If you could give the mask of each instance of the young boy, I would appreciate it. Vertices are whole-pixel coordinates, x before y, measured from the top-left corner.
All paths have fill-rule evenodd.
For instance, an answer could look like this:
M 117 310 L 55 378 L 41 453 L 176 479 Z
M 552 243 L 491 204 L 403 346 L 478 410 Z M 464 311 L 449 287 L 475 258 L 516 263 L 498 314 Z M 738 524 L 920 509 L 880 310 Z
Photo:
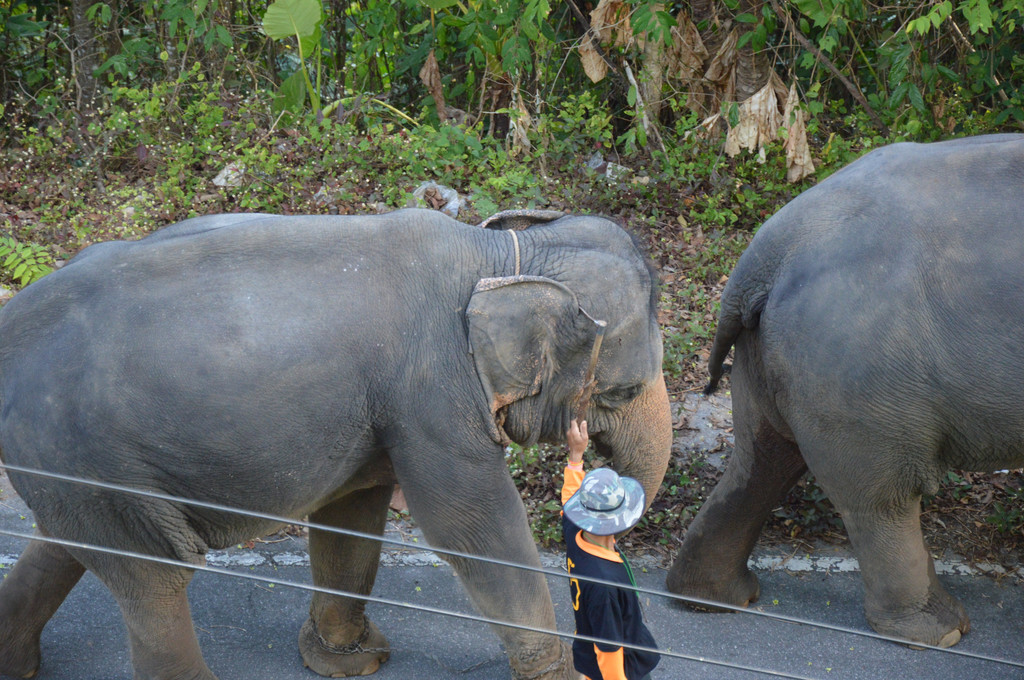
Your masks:
M 563 505 L 563 533 L 567 546 L 567 567 L 570 575 L 596 578 L 624 584 L 623 588 L 570 578 L 570 593 L 578 634 L 651 648 L 657 647 L 653 637 L 643 622 L 639 600 L 635 591 L 636 586 L 629 563 L 615 545 L 615 534 L 626 531 L 638 522 L 645 508 L 644 490 L 637 480 L 619 476 L 609 468 L 596 469 L 583 476 L 583 454 L 589 442 L 586 422 L 573 420 L 567 435 L 569 455 L 561 497 Z M 619 644 L 594 643 L 576 640 L 573 645 L 574 667 L 589 680 L 645 680 L 661 659 L 658 654 L 625 648 Z

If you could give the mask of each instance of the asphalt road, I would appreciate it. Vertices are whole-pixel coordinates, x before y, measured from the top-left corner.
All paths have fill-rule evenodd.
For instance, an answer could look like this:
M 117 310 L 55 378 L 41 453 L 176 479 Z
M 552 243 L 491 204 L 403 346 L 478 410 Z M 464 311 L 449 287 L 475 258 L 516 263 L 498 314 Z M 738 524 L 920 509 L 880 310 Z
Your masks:
M 917 651 L 888 641 L 743 613 L 696 613 L 657 595 L 643 595 L 649 625 L 665 655 L 653 679 L 746 680 L 765 678 L 984 680 L 1024 679 L 1024 584 L 1013 576 L 1001 579 L 978 575 L 943 576 L 948 588 L 966 604 L 974 627 L 953 652 Z M 309 592 L 221 574 L 198 573 L 189 589 L 193 615 L 207 662 L 222 680 L 311 680 L 318 676 L 303 668 L 296 644 L 297 633 L 307 614 Z M 392 657 L 375 676 L 383 680 L 487 680 L 511 677 L 499 640 L 485 624 L 391 605 L 371 604 L 368 612 L 391 642 Z M 42 634 L 43 663 L 37 680 L 112 680 L 133 677 L 123 624 L 113 599 L 97 579 L 88 573 Z M 820 555 L 815 570 L 803 560 L 791 559 L 782 567 L 756 569 L 762 583 L 762 598 L 754 610 L 870 633 L 862 614 L 859 573 L 841 570 L 851 563 L 842 556 Z M 465 593 L 450 569 L 430 553 L 415 550 L 386 549 L 373 596 L 450 611 L 473 613 Z M 291 539 L 213 554 L 210 564 L 244 575 L 260 575 L 293 583 L 310 583 L 304 538 Z M 31 532 L 32 516 L 9 490 L 0 494 L 0 529 Z M 560 631 L 573 631 L 565 580 L 550 576 Z M 636 572 L 641 588 L 663 591 L 665 570 L 650 561 Z M 25 541 L 0 535 L 0 573 L 5 573 Z M 979 655 L 1010 661 L 1016 666 L 966 656 Z M 544 563 L 554 566 L 560 562 L 556 554 L 546 554 Z M 771 563 L 764 554 L 758 564 Z

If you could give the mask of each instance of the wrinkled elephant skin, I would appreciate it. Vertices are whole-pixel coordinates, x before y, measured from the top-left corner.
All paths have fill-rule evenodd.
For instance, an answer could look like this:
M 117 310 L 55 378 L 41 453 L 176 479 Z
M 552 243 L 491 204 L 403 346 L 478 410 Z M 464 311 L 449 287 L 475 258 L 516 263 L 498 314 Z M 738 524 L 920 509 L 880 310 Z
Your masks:
M 930 144 L 897 144 L 876 150 L 797 197 L 763 225 L 739 261 L 723 293 L 719 324 L 710 359 L 710 391 L 719 382 L 726 354 L 735 347 L 732 387 L 736 448 L 725 473 L 689 529 L 667 581 L 673 591 L 738 606 L 758 598 L 758 582 L 746 565 L 765 518 L 808 468 L 842 515 L 863 574 L 866 618 L 875 631 L 904 640 L 943 646 L 955 644 L 970 627 L 965 608 L 940 585 L 920 527 L 920 497 L 936 492 L 947 468 L 987 471 L 1024 466 L 1024 354 L 1020 350 L 1024 316 L 1024 135 L 995 135 Z
M 396 482 L 430 545 L 509 562 L 540 566 L 526 514 L 504 459 L 507 442 L 561 442 L 588 373 L 597 319 L 607 322 L 588 410 L 594 441 L 609 451 L 615 466 L 656 491 L 669 457 L 671 422 L 663 379 L 654 276 L 641 250 L 619 226 L 602 218 L 524 212 L 474 228 L 430 210 L 410 210 L 369 217 L 226 215 L 197 218 L 165 228 L 139 241 L 96 244 L 14 297 L 0 312 L 0 449 L 6 463 L 225 505 L 379 536 Z M 111 590 L 125 616 L 136 680 L 213 679 L 196 642 L 185 591 L 193 570 L 46 543 L 50 536 L 201 564 L 206 553 L 276 529 L 273 522 L 10 471 L 11 481 L 34 513 L 39 532 L 0 586 L 0 673 L 27 678 L 41 665 L 38 635 L 87 568 Z M 372 673 L 391 654 L 385 636 L 364 614 L 365 601 L 316 593 L 298 638 L 305 665 L 326 676 Z M 475 560 L 450 559 L 478 609 L 488 618 L 543 630 L 556 630 L 551 599 L 543 575 Z M 309 539 L 313 581 L 322 587 L 368 595 L 376 577 L 380 543 L 314 528 Z M 518 676 L 562 680 L 573 676 L 567 647 L 551 634 L 495 626 Z

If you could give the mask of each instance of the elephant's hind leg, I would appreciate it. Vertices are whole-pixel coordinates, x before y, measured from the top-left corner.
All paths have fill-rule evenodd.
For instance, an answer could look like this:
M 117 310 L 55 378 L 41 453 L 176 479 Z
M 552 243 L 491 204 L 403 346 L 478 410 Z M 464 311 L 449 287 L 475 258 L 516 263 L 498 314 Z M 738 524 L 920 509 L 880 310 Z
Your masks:
M 46 624 L 84 573 L 85 568 L 61 546 L 41 541 L 31 541 L 0 586 L 0 675 L 27 678 L 35 675 L 40 663 L 40 635 Z
M 860 565 L 865 589 L 865 615 L 873 629 L 884 635 L 941 647 L 953 646 L 970 630 L 969 619 L 962 604 L 942 587 L 937 577 L 932 559 L 925 544 L 920 524 L 920 496 L 915 496 L 896 504 L 890 499 L 873 498 L 870 494 L 858 494 L 854 497 L 838 492 L 829 496 L 841 512 Z
M 313 597 L 309 617 L 299 633 L 299 646 L 305 665 L 318 674 L 330 677 L 368 676 L 390 657 L 387 639 L 365 615 L 365 601 L 317 592 Z M 369 595 L 375 581 L 382 545 L 376 541 L 314 529 L 310 531 L 309 545 L 314 584 L 321 587 Z M 311 514 L 310 522 L 371 534 L 383 534 L 392 484 L 355 491 Z
M 771 511 L 806 470 L 797 446 L 784 438 L 763 419 L 758 419 L 755 427 L 744 421 L 742 411 L 735 411 L 736 448 L 722 477 L 688 529 L 684 541 L 667 577 L 666 585 L 671 592 L 735 606 L 745 606 L 759 597 L 758 578 L 747 568 L 747 560 Z

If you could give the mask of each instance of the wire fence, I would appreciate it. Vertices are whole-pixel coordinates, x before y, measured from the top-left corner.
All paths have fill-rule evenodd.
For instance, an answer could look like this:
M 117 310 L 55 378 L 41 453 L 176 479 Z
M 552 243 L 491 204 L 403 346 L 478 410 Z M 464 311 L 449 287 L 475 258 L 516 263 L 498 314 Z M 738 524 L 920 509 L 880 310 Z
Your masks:
M 276 515 L 105 482 L 4 463 L 0 463 L 0 469 L 66 482 L 288 525 L 365 539 L 451 558 L 459 558 L 532 572 L 558 579 L 575 579 L 618 588 L 627 588 L 637 593 L 693 606 L 726 610 L 779 622 L 802 625 L 831 632 L 905 645 L 907 641 L 873 632 L 717 602 L 643 587 L 624 586 L 620 583 L 438 547 Z M 0 528 L 0 535 L 114 555 L 307 591 L 353 598 L 378 604 L 526 631 L 554 635 L 564 639 L 617 645 L 640 651 L 657 653 L 664 657 L 695 662 L 770 676 L 798 680 L 815 680 L 807 676 L 668 650 L 652 648 L 582 635 L 538 628 L 483 616 L 406 602 L 399 600 L 320 586 L 175 559 L 42 535 Z M 983 662 L 1024 669 L 1024 663 L 953 648 L 943 648 L 914 642 L 912 647 Z

